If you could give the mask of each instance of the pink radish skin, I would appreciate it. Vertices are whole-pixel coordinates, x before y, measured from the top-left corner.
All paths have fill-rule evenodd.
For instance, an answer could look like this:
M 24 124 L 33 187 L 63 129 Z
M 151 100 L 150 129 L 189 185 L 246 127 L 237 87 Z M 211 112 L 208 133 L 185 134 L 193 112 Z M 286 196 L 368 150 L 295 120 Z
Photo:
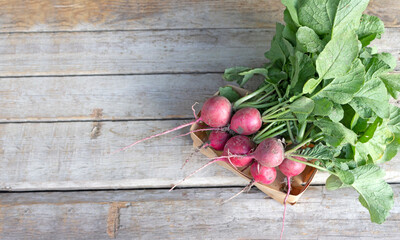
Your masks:
M 254 149 L 255 145 L 248 137 L 241 135 L 236 135 L 228 140 L 225 145 L 224 150 L 222 155 L 224 156 L 237 155 L 244 155 L 240 157 L 231 157 L 227 158 L 228 162 L 232 164 L 233 166 L 238 167 L 243 167 L 249 165 L 253 158 L 250 153 Z
M 268 185 L 275 181 L 277 173 L 276 174 L 276 169 L 272 167 L 265 167 L 261 165 L 256 162 L 254 162 L 251 166 L 250 170 L 251 174 L 253 177 L 255 182 L 256 182 Z
M 222 151 L 227 142 L 231 137 L 231 136 L 228 132 L 220 131 L 212 131 L 209 136 L 209 146 L 210 146 L 216 150 L 218 151 Z
M 272 183 L 276 180 L 277 173 L 275 168 L 267 167 L 262 166 L 256 162 L 255 162 L 251 165 L 250 170 L 250 172 L 253 178 L 253 180 L 244 188 L 239 192 L 224 202 L 225 203 L 233 199 L 238 196 L 242 193 L 250 190 L 252 186 L 256 183 L 262 183 L 267 185 Z
M 275 138 L 268 138 L 261 142 L 257 147 L 253 154 L 253 156 L 260 165 L 267 167 L 275 167 L 279 166 L 282 162 L 284 158 L 284 147 L 281 141 Z
M 200 119 L 209 126 L 214 128 L 217 127 L 222 127 L 227 125 L 230 121 L 231 116 L 232 112 L 232 106 L 228 99 L 222 96 L 215 96 L 210 98 L 204 103 L 204 104 L 201 111 L 201 115 Z
M 298 175 L 302 173 L 306 167 L 306 165 L 298 162 L 292 161 L 286 158 L 285 158 L 281 164 L 279 166 L 279 170 L 286 176 L 290 178 Z M 292 157 L 298 160 L 306 162 L 306 159 L 299 157 Z
M 298 175 L 302 173 L 306 167 L 306 165 L 301 163 L 289 160 L 290 159 L 285 158 L 281 164 L 279 166 L 279 170 L 287 177 L 288 187 L 287 193 L 284 200 L 284 209 L 281 232 L 280 239 L 282 239 L 284 230 L 285 217 L 286 211 L 287 199 L 290 193 L 291 189 L 291 177 L 297 176 Z M 298 160 L 306 162 L 306 159 L 299 157 L 292 157 Z
M 137 141 L 123 148 L 119 149 L 112 153 L 113 154 L 122 151 L 126 150 L 141 142 L 160 136 L 167 134 L 202 121 L 212 128 L 219 128 L 227 125 L 230 121 L 232 113 L 232 106 L 228 99 L 222 96 L 215 96 L 208 99 L 204 104 L 201 111 L 201 116 L 196 120 L 186 124 L 181 125 L 175 128 L 148 137 Z
M 239 110 L 233 115 L 230 124 L 230 129 L 241 135 L 250 135 L 257 132 L 261 127 L 262 125 L 262 121 L 260 112 L 255 108 L 248 107 Z

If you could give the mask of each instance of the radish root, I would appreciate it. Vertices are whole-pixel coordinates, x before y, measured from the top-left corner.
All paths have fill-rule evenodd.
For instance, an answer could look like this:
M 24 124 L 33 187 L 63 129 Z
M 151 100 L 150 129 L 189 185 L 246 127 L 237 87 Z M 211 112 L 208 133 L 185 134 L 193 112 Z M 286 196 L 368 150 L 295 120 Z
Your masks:
M 215 162 L 220 161 L 222 160 L 219 158 L 215 158 L 217 159 L 214 159 L 210 161 L 206 164 L 201 167 L 190 174 L 184 178 L 179 182 L 172 187 L 169 191 L 171 191 L 177 186 L 183 182 L 188 178 L 192 176 L 206 167 L 210 165 Z
M 284 230 L 285 216 L 286 212 L 287 200 L 291 190 L 291 178 L 289 177 L 287 177 L 288 187 L 287 193 L 284 200 L 284 210 L 283 214 L 282 227 L 280 236 L 280 240 L 282 240 Z
M 238 196 L 242 193 L 244 192 L 248 192 L 252 187 L 256 183 L 254 179 L 250 181 L 250 183 L 239 192 L 230 198 L 226 200 L 223 202 L 221 203 L 224 204 L 230 201 Z
M 204 143 L 199 147 L 194 150 L 186 159 L 182 166 L 181 167 L 182 170 L 187 163 L 193 156 L 195 154 L 202 150 L 204 148 L 206 148 L 210 146 L 209 143 L 206 142 Z
M 181 129 L 185 127 L 190 126 L 200 121 L 201 120 L 199 117 L 198 119 L 189 123 L 181 125 L 177 127 L 163 132 L 158 134 L 154 135 L 148 137 L 137 141 L 123 148 L 117 150 L 110 154 L 112 155 L 121 151 L 124 151 L 132 147 L 137 144 L 153 138 L 167 134 L 177 130 Z

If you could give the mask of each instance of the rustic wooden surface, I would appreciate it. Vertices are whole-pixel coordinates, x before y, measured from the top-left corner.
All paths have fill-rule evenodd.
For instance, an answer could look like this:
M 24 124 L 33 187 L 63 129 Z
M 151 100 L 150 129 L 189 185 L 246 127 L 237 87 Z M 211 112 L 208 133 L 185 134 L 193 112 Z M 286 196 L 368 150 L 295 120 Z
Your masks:
M 4 193 L 0 201 L 0 239 L 106 239 L 114 237 L 120 239 L 279 239 L 283 206 L 254 189 L 232 201 L 222 205 L 221 202 L 238 192 L 240 188 L 178 189 L 170 193 L 164 190 L 151 190 L 82 192 Z M 356 200 L 357 195 L 351 189 L 343 189 L 333 192 L 327 191 L 321 186 L 309 187 L 307 194 L 294 206 L 288 206 L 284 239 L 399 239 L 399 228 L 400 206 L 396 203 L 391 215 L 382 226 L 370 222 L 367 211 Z M 395 196 L 399 198 L 400 184 L 393 185 Z
M 0 124 L 0 137 L 3 159 L 0 163 L 0 168 L 6 174 L 0 174 L 0 190 L 26 191 L 31 190 L 83 189 L 136 188 L 168 188 L 185 176 L 206 163 L 208 159 L 200 154 L 196 154 L 183 170 L 179 169 L 192 150 L 190 137 L 177 138 L 171 141 L 172 136 L 166 136 L 151 140 L 147 143 L 138 145 L 133 149 L 122 152 L 111 154 L 123 146 L 154 133 L 177 126 L 187 121 L 169 120 L 171 121 L 134 121 L 112 122 L 69 122 L 45 123 Z M 247 183 L 219 166 L 211 166 L 184 182 L 181 186 L 193 187 L 218 186 L 239 186 Z M 398 158 L 383 165 L 387 172 L 386 179 L 392 183 L 400 182 Z M 327 175 L 320 173 L 315 177 L 314 184 L 324 184 Z
M 283 7 L 279 0 L 223 0 L 219 1 L 175 0 L 158 1 L 152 0 L 109 1 L 101 0 L 18 0 L 12 1 L 0 0 L 0 192 L 0 239 L 253 239 L 278 239 L 282 215 L 282 206 L 255 189 L 226 205 L 219 205 L 222 199 L 227 199 L 247 183 L 219 166 L 210 167 L 183 184 L 184 188 L 168 193 L 168 187 L 208 160 L 197 154 L 183 170 L 178 169 L 192 150 L 190 137 L 174 139 L 166 136 L 140 145 L 126 152 L 111 154 L 114 150 L 148 135 L 192 120 L 191 106 L 195 101 L 202 102 L 225 83 L 221 77 L 223 70 L 234 65 L 259 66 L 265 62 L 263 54 L 269 47 L 276 21 L 282 21 Z M 357 194 L 347 189 L 334 192 L 327 192 L 323 185 L 327 175 L 318 173 L 310 187 L 297 205 L 289 207 L 285 232 L 285 239 L 400 239 L 399 185 L 400 181 L 399 155 L 393 161 L 382 166 L 387 172 L 386 179 L 395 190 L 395 205 L 387 222 L 382 225 L 370 224 L 368 212 L 356 201 Z M 393 53 L 400 63 L 400 1 L 372 0 L 366 12 L 379 16 L 385 22 L 386 32 L 374 45 L 380 50 Z

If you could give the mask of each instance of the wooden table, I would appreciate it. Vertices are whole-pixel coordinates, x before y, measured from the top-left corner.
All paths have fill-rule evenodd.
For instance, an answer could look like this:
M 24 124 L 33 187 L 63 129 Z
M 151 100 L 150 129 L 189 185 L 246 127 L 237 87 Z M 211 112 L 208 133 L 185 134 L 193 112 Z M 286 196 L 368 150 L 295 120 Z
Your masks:
M 0 239 L 274 239 L 279 237 L 283 207 L 256 189 L 224 205 L 219 204 L 240 190 L 247 183 L 219 166 L 210 167 L 184 183 L 180 189 L 168 193 L 171 185 L 204 163 L 207 159 L 197 154 L 183 170 L 178 169 L 192 150 L 189 136 L 171 141 L 169 137 L 162 137 L 137 146 L 131 150 L 111 155 L 112 151 L 151 134 L 192 120 L 191 106 L 195 101 L 202 102 L 214 93 L 218 87 L 226 84 L 220 77 L 225 68 L 238 65 L 257 67 L 265 62 L 263 54 L 269 47 L 274 31 L 274 23 L 282 20 L 283 7 L 279 0 L 202 0 L 134 0 L 128 1 L 62 0 L 0 0 L 0 191 Z M 386 179 L 393 187 L 396 199 L 391 215 L 383 225 L 371 224 L 368 212 L 356 201 L 357 193 L 348 189 L 331 192 L 324 188 L 325 174 L 318 173 L 312 185 L 296 205 L 288 207 L 285 239 L 400 239 L 400 167 L 398 158 L 382 167 L 387 171 Z M 381 40 L 374 43 L 381 50 L 390 52 L 398 58 L 400 50 L 400 1 L 376 0 L 371 2 L 367 12 L 383 18 L 387 29 Z

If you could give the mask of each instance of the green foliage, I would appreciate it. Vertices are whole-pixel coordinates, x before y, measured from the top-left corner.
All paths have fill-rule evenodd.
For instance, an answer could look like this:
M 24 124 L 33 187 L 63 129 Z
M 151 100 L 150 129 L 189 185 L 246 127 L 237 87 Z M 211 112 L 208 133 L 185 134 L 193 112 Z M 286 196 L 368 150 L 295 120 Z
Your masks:
M 219 90 L 219 95 L 226 97 L 230 102 L 234 102 L 240 99 L 240 95 L 234 90 L 233 91 L 232 87 L 226 86 L 228 87 L 220 87 Z
M 362 14 L 368 4 L 369 0 L 281 0 L 286 7 L 284 14 L 285 25 L 278 23 L 271 47 L 265 54 L 269 62 L 262 69 L 254 69 L 243 67 L 232 68 L 225 71 L 224 78 L 242 85 L 256 74 L 262 75 L 270 85 L 273 93 L 265 93 L 265 96 L 257 96 L 256 103 L 245 102 L 253 106 L 259 106 L 263 115 L 263 121 L 277 127 L 271 127 L 268 131 L 268 135 L 280 135 L 296 144 L 306 141 L 314 143 L 316 147 L 290 152 L 293 156 L 302 156 L 309 160 L 319 159 L 312 165 L 320 170 L 329 172 L 331 176 L 327 179 L 326 187 L 330 190 L 346 187 L 352 187 L 360 194 L 359 201 L 369 210 L 372 222 L 383 223 L 393 205 L 393 193 L 390 187 L 383 179 L 384 173 L 376 164 L 391 160 L 400 149 L 400 108 L 389 104 L 390 97 L 397 98 L 400 92 L 400 74 L 391 73 L 396 67 L 396 58 L 388 53 L 381 53 L 369 45 L 375 38 L 380 38 L 384 31 L 383 23 L 378 17 Z

